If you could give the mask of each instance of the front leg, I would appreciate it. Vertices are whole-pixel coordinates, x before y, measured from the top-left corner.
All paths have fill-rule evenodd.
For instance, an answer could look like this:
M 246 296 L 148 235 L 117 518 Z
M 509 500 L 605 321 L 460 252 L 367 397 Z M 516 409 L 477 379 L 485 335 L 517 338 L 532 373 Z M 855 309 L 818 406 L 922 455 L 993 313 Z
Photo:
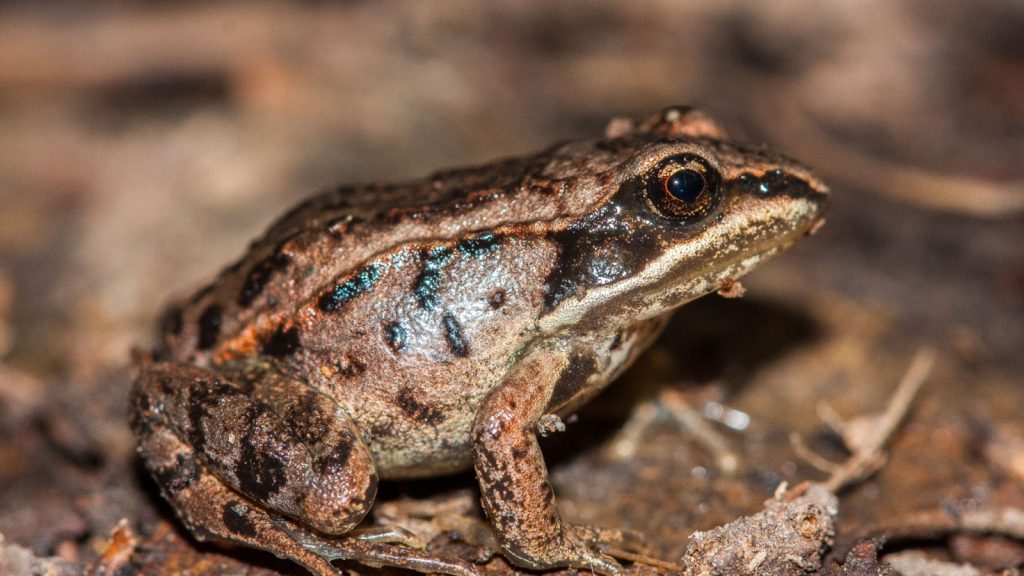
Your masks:
M 495 527 L 499 541 L 506 555 L 517 565 L 533 569 L 575 567 L 603 574 L 618 574 L 622 569 L 615 560 L 590 548 L 583 537 L 588 531 L 565 525 L 559 515 L 543 458 L 535 434 L 538 419 L 544 414 L 556 382 L 569 363 L 567 357 L 559 352 L 539 349 L 520 362 L 511 374 L 484 399 L 474 423 L 473 434 L 474 463 L 481 489 L 483 508 Z

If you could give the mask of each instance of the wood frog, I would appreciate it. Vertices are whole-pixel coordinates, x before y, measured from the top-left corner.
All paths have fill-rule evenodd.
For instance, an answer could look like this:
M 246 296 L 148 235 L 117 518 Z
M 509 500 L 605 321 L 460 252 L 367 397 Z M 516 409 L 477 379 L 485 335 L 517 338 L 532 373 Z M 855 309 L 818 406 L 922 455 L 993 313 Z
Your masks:
M 526 569 L 575 567 L 610 576 L 622 567 L 599 547 L 623 538 L 619 531 L 569 524 L 559 514 L 536 435 L 556 417 L 569 415 L 621 373 L 658 335 L 674 308 L 724 287 L 819 227 L 829 192 L 805 166 L 764 148 L 733 143 L 713 120 L 699 111 L 678 106 L 646 118 L 613 121 L 603 138 L 557 145 L 537 154 L 441 172 L 414 183 L 341 187 L 311 198 L 282 217 L 214 282 L 165 314 L 158 349 L 138 361 L 131 420 L 143 462 L 182 521 L 196 538 L 228 541 L 265 550 L 297 562 L 319 576 L 337 574 L 332 559 L 467 576 L 476 573 L 471 564 L 438 558 L 407 545 L 407 534 L 384 527 L 357 528 L 374 501 L 378 480 L 444 475 L 473 467 L 479 480 L 482 505 L 507 560 Z

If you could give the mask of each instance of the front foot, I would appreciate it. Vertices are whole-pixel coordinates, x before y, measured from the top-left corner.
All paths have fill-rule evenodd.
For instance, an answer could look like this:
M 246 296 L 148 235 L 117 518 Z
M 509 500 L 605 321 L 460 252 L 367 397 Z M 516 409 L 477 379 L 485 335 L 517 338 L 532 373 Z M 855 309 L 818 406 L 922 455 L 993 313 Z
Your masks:
M 574 530 L 568 530 L 563 538 L 556 542 L 550 542 L 545 546 L 528 550 L 513 544 L 507 544 L 503 546 L 504 555 L 517 566 L 535 570 L 543 570 L 564 567 L 570 567 L 589 571 L 604 576 L 614 576 L 622 573 L 622 566 L 612 557 L 599 551 L 594 546 L 577 536 Z
M 622 572 L 622 567 L 615 558 L 642 561 L 649 559 L 645 554 L 643 538 L 640 534 L 632 531 L 605 528 L 585 525 L 570 524 L 564 526 L 565 536 L 561 540 L 561 545 L 545 546 L 542 551 L 535 550 L 529 556 L 513 547 L 505 548 L 505 553 L 510 556 L 517 565 L 533 569 L 544 569 L 556 567 L 570 567 L 587 570 L 601 575 L 614 575 Z
M 480 485 L 482 507 L 492 524 L 504 554 L 517 566 L 539 570 L 564 567 L 586 570 L 603 575 L 616 575 L 622 572 L 621 564 L 599 548 L 607 541 L 625 543 L 622 532 L 573 526 L 564 522 L 559 514 L 542 455 L 535 434 L 537 422 L 547 408 L 554 384 L 569 361 L 561 352 L 539 350 L 522 360 L 514 371 L 485 398 L 478 411 L 473 429 L 474 466 Z

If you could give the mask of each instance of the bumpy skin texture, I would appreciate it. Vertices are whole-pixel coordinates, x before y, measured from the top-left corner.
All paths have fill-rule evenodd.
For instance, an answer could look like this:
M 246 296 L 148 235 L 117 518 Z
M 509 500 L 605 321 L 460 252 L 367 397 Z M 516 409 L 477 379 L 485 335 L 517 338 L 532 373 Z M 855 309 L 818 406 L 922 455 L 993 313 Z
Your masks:
M 539 154 L 443 173 L 406 185 L 345 187 L 314 197 L 281 218 L 243 257 L 206 288 L 166 313 L 159 349 L 139 363 L 131 413 L 142 459 L 183 521 L 198 539 L 221 539 L 266 549 L 324 576 L 335 572 L 329 561 L 336 558 L 467 576 L 474 568 L 386 542 L 386 532 L 350 534 L 372 505 L 378 479 L 432 476 L 474 467 L 480 481 L 482 503 L 508 559 L 524 568 L 579 567 L 610 575 L 621 570 L 616 561 L 598 551 L 599 543 L 618 538 L 616 532 L 566 524 L 560 517 L 535 435 L 541 416 L 568 414 L 607 385 L 657 336 L 674 307 L 726 285 L 820 225 L 827 190 L 805 167 L 777 154 L 731 143 L 715 123 L 698 111 L 675 107 L 645 119 L 613 121 L 604 139 L 560 145 Z M 669 177 L 682 173 L 701 183 L 700 194 L 682 201 L 670 194 Z

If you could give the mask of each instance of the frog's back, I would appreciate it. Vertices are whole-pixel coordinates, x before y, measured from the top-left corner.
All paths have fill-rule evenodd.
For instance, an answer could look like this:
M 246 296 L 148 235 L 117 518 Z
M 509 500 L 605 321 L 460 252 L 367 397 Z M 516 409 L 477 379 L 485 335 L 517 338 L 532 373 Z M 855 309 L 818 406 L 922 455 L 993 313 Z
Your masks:
M 621 149 L 596 153 L 591 142 L 559 146 L 539 155 L 512 159 L 478 167 L 440 172 L 424 180 L 401 185 L 373 185 L 339 188 L 313 197 L 279 219 L 240 260 L 222 272 L 216 280 L 167 312 L 162 327 L 160 357 L 206 365 L 253 355 L 270 346 L 282 324 L 297 321 L 296 315 L 309 310 L 309 303 L 336 286 L 357 277 L 374 261 L 407 250 L 425 250 L 470 239 L 492 230 L 530 228 L 539 232 L 586 212 L 603 183 L 622 156 Z

